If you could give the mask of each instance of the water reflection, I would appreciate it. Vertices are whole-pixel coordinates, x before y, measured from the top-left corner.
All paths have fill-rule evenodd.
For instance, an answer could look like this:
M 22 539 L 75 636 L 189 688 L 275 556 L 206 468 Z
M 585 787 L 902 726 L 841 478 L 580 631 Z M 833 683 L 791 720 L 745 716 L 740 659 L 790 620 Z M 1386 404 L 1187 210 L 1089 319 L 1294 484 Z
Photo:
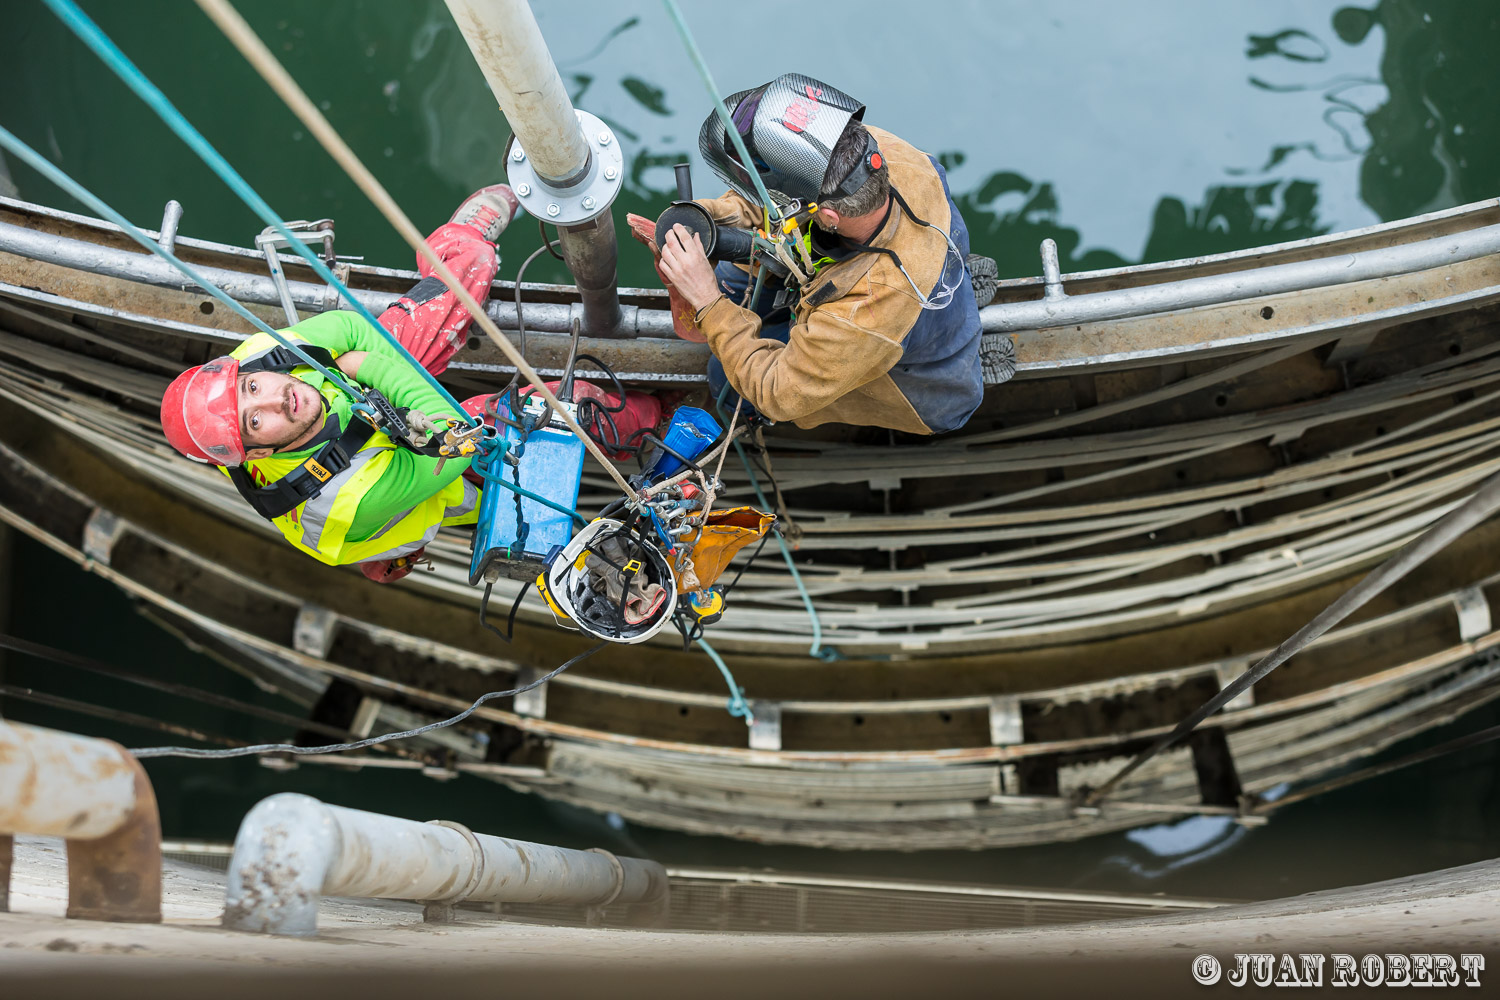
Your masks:
M 1391 220 L 1500 194 L 1500 130 L 1496 126 L 1496 108 L 1500 103 L 1500 70 L 1494 57 L 1500 42 L 1500 8 L 1492 3 L 1443 4 L 1405 0 L 1383 0 L 1372 8 L 1346 7 L 1334 13 L 1331 24 L 1341 41 L 1353 47 L 1365 44 L 1376 27 L 1383 29 L 1386 44 L 1379 68 L 1388 93 L 1387 101 L 1364 118 L 1371 140 L 1359 172 L 1360 195 L 1384 219 Z

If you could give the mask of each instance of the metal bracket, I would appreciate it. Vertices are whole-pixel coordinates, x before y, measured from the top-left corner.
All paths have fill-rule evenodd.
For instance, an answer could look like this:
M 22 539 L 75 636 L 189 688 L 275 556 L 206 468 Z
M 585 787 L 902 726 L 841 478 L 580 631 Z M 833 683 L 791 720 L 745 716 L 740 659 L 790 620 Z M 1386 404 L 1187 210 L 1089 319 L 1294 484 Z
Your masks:
M 84 526 L 82 544 L 83 553 L 94 562 L 104 565 L 109 565 L 113 548 L 118 542 L 126 527 L 126 523 L 115 514 L 103 508 L 96 508 Z
M 339 620 L 336 613 L 326 608 L 311 604 L 303 604 L 294 623 L 293 647 L 297 652 L 321 660 L 326 659 L 334 640 Z
M 1042 240 L 1040 247 L 1041 258 L 1043 267 L 1044 300 L 1057 300 L 1067 297 L 1063 286 L 1057 245 L 1052 238 Z
M 183 206 L 175 200 L 169 200 L 165 206 L 162 221 L 156 237 L 159 246 L 168 253 L 174 253 L 180 220 L 183 214 Z
M 292 299 L 285 275 L 277 255 L 277 248 L 290 246 L 290 241 L 274 227 L 267 227 L 255 238 L 255 245 L 264 255 L 270 274 L 279 294 L 284 312 L 290 325 L 295 325 L 300 319 Z M 324 219 L 314 221 L 298 220 L 285 224 L 294 236 L 306 243 L 321 243 L 325 263 L 331 268 L 335 266 L 334 241 L 335 237 L 333 219 Z
M 1243 668 L 1237 669 L 1234 665 L 1224 664 L 1219 664 L 1214 667 L 1218 683 L 1221 690 L 1226 687 L 1243 673 Z M 1226 712 L 1235 711 L 1251 707 L 1255 704 L 1253 685 L 1224 705 L 1222 711 Z
M 1481 588 L 1476 586 L 1457 592 L 1454 596 L 1454 602 L 1457 613 L 1460 637 L 1464 642 L 1471 641 L 1492 631 L 1492 617 L 1488 602 Z
M 754 750 L 777 751 L 782 749 L 781 723 L 782 719 L 782 710 L 778 702 L 756 700 L 750 703 L 752 719 L 749 729 L 749 747 Z
M 576 114 L 590 153 L 583 177 L 566 187 L 554 187 L 538 175 L 520 143 L 513 137 L 507 149 L 505 161 L 509 183 L 525 210 L 541 221 L 563 227 L 576 227 L 590 222 L 608 210 L 622 188 L 624 175 L 623 153 L 611 130 L 600 118 L 579 109 Z
M 991 744 L 998 746 L 1024 743 L 1024 737 L 1020 698 L 1015 696 L 997 696 L 990 699 L 989 714 L 989 721 Z
M 513 709 L 517 715 L 540 719 L 546 718 L 548 684 L 544 683 L 514 696 Z M 533 682 L 542 675 L 542 671 L 532 668 L 523 668 L 517 671 L 517 686 L 523 686 Z

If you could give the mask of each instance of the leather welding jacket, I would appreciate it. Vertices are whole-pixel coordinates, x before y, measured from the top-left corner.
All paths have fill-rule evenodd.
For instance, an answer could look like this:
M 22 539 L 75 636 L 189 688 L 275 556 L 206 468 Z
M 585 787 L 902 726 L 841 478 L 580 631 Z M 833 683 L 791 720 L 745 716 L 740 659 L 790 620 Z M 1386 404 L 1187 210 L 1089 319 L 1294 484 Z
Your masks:
M 447 461 L 436 475 L 438 461 L 397 446 L 385 433 L 377 431 L 351 457 L 351 465 L 324 484 L 319 494 L 272 521 L 291 544 L 327 564 L 343 564 L 393 558 L 415 552 L 433 539 L 441 525 L 474 524 L 481 491 L 460 475 L 469 465 L 468 459 Z M 332 311 L 308 319 L 282 332 L 289 340 L 325 348 L 336 356 L 352 350 L 370 352 L 359 368 L 358 383 L 381 393 L 395 406 L 417 410 L 433 417 L 453 415 L 451 407 L 357 313 Z M 325 428 L 303 447 L 247 462 L 245 467 L 259 486 L 291 473 L 330 439 L 337 439 L 355 417 L 349 398 L 313 368 L 301 366 L 288 373 L 317 388 L 325 402 Z M 268 334 L 260 333 L 248 339 L 231 354 L 242 361 L 252 360 L 278 345 Z
M 969 275 L 953 258 L 941 233 L 912 221 L 892 198 L 888 216 L 869 244 L 895 251 L 919 289 L 932 295 L 946 262 L 961 271 L 963 279 L 946 306 L 924 310 L 911 284 L 888 255 L 868 252 L 840 254 L 800 290 L 787 343 L 759 336 L 761 319 L 723 296 L 698 313 L 699 324 L 732 387 L 765 416 L 806 428 L 832 422 L 883 427 L 920 434 L 940 433 L 962 427 L 983 399 L 983 378 L 979 359 L 980 321 Z M 935 159 L 886 131 L 869 127 L 889 168 L 889 179 L 917 217 L 950 234 L 962 257 L 970 252 L 967 229 L 948 191 L 945 172 Z M 717 220 L 741 227 L 762 227 L 762 210 L 734 192 L 701 202 Z

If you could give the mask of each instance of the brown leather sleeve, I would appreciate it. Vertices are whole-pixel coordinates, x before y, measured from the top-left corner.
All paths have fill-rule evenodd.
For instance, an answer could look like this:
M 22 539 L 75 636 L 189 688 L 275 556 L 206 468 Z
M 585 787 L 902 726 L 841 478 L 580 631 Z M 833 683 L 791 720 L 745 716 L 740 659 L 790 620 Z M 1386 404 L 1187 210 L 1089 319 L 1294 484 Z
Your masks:
M 910 323 L 898 314 L 907 310 L 905 301 L 863 281 L 853 292 L 824 307 L 813 309 L 803 321 L 792 326 L 788 344 L 759 337 L 760 319 L 753 313 L 722 298 L 703 311 L 699 321 L 712 350 L 724 367 L 730 384 L 761 413 L 775 421 L 794 421 L 824 409 L 852 391 L 886 374 L 902 356 L 902 345 L 880 330 L 904 332 Z

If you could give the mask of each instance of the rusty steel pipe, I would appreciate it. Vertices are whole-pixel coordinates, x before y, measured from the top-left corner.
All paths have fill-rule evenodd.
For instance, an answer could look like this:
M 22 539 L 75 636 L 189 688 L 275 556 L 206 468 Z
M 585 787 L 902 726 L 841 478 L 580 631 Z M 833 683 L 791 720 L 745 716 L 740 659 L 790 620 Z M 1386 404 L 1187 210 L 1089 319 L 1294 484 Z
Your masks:
M 8 834 L 0 834 L 0 913 L 9 912 L 9 895 L 11 872 L 13 857 L 13 837 Z
M 545 902 L 599 906 L 617 903 L 664 902 L 668 892 L 667 872 L 655 862 L 517 841 L 475 833 L 455 823 L 424 823 L 329 805 L 304 795 L 284 792 L 261 801 L 246 815 L 238 833 L 228 872 L 224 924 L 225 928 L 300 937 L 316 933 L 319 897 L 326 895 L 414 900 L 448 907 L 465 900 L 485 902 Z
M 161 840 L 158 810 L 151 784 L 140 762 L 114 742 L 0 721 L 0 833 L 7 838 L 0 870 L 8 893 L 10 834 L 21 833 L 66 838 L 69 878 L 68 917 L 127 922 L 159 922 L 161 918 Z

